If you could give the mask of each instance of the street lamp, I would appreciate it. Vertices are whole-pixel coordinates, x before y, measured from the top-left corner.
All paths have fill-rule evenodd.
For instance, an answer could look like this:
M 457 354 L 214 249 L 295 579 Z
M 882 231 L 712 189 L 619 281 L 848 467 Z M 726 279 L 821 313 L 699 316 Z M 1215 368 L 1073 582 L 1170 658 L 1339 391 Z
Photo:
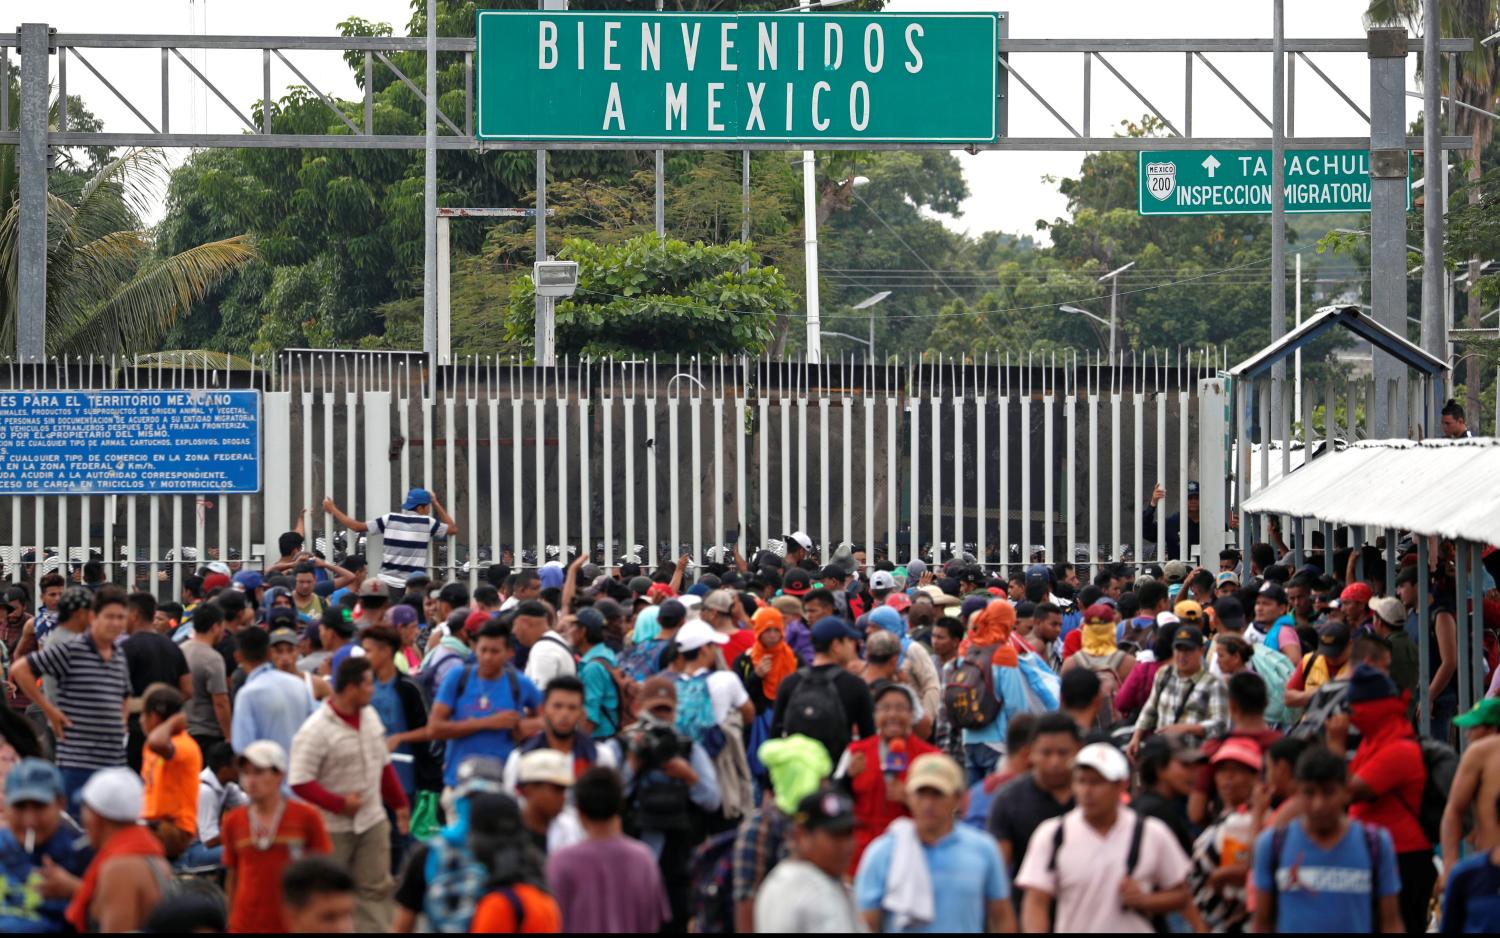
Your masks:
M 1061 305 L 1058 310 L 1062 312 L 1084 316 L 1106 327 L 1111 327 L 1113 323 L 1093 313 L 1076 306 L 1068 305 Z M 1113 359 L 1113 332 L 1111 328 L 1111 344 L 1110 349 L 1111 359 Z
M 1114 364 L 1116 352 L 1116 334 L 1118 287 L 1118 279 L 1120 275 L 1134 266 L 1136 262 L 1133 261 L 1098 278 L 1096 282 L 1102 283 L 1107 280 L 1111 282 L 1111 296 L 1109 326 L 1109 353 L 1112 366 Z
M 847 334 L 823 330 L 823 334 L 846 338 L 861 343 L 867 347 L 869 357 L 873 362 L 875 349 L 874 332 L 874 314 L 872 311 L 869 316 L 869 336 L 868 340 Z M 887 290 L 873 294 L 851 307 L 855 311 L 871 310 L 892 295 L 892 291 Z

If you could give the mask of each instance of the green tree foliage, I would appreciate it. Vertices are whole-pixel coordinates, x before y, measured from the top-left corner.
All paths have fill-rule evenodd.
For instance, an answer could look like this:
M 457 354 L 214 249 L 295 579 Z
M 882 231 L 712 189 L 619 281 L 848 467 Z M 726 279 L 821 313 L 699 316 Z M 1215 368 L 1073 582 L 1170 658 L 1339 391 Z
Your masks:
M 1253 215 L 1141 216 L 1138 209 L 1136 153 L 1104 152 L 1087 155 L 1076 178 L 1062 179 L 1058 188 L 1067 198 L 1068 216 L 1037 224 L 1053 241 L 1047 250 L 999 249 L 993 259 L 999 283 L 976 301 L 958 300 L 946 305 L 933 333 L 933 348 L 953 354 L 979 354 L 995 348 L 1108 348 L 1107 328 L 1085 317 L 1059 312 L 1061 304 L 1079 306 L 1106 320 L 1110 313 L 1110 284 L 1096 282 L 1101 275 L 1133 261 L 1136 266 L 1120 277 L 1117 320 L 1120 348 L 1228 346 L 1231 359 L 1248 355 L 1269 341 L 1269 218 Z M 1154 135 L 1161 131 L 1155 121 L 1124 125 L 1126 136 Z M 1321 233 L 1328 218 L 1295 215 L 1298 226 Z M 1292 251 L 1303 240 L 1291 224 L 1287 234 Z
M 579 263 L 579 288 L 573 297 L 557 302 L 557 353 L 590 356 L 650 353 L 711 356 L 761 353 L 771 342 L 777 317 L 791 317 L 797 303 L 779 270 L 765 266 L 750 245 L 741 242 L 719 245 L 658 239 L 654 233 L 611 244 L 575 238 L 567 239 L 557 257 Z M 524 342 L 533 331 L 534 289 L 529 273 L 514 283 L 504 325 L 509 341 Z

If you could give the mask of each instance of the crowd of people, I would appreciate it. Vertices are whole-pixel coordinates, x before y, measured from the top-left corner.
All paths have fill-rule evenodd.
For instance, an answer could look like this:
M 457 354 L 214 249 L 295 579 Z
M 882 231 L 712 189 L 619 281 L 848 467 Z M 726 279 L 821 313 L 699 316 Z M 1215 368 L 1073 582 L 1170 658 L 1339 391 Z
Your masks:
M 7 682 L 0 708 L 0 931 L 465 932 L 801 932 L 1500 931 L 1500 696 L 1496 551 L 1486 554 L 1487 593 L 1471 611 L 1484 628 L 1486 681 L 1470 711 L 1459 714 L 1452 545 L 1434 542 L 1427 567 L 1411 543 L 1384 545 L 1399 556 L 1393 584 L 1378 545 L 1294 554 L 1279 538 L 1220 554 L 1213 569 L 1185 562 L 987 567 L 966 556 L 901 565 L 846 543 L 825 554 L 800 530 L 751 555 L 723 551 L 717 563 L 602 567 L 588 555 L 520 570 L 492 564 L 474 586 L 431 578 L 428 549 L 453 533 L 453 521 L 426 490 L 413 489 L 400 510 L 362 523 L 325 504 L 343 526 L 384 535 L 380 558 L 319 558 L 293 530 L 264 567 L 210 563 L 184 580 L 180 604 L 114 585 L 95 564 L 73 585 L 58 571 L 8 589 L 0 645 Z M 1431 609 L 1415 608 L 1423 580 Z M 1416 711 L 1423 684 L 1433 706 Z

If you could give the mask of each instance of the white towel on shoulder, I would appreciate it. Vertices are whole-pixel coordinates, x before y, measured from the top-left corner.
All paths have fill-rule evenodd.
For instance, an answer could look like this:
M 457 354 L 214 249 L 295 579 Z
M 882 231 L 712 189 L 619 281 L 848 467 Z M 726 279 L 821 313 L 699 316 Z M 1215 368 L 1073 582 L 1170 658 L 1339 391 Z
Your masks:
M 892 838 L 891 856 L 881 908 L 893 916 L 892 926 L 893 930 L 904 930 L 912 926 L 929 924 L 934 920 L 935 914 L 932 880 L 923 845 L 911 818 L 899 818 L 890 823 L 886 833 Z

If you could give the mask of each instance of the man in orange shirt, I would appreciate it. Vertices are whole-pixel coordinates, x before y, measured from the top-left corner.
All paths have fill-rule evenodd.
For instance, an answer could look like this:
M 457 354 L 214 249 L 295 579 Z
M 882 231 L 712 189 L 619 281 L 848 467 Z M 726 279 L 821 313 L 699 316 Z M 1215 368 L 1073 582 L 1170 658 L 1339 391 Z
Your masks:
M 141 773 L 145 788 L 142 817 L 161 841 L 168 860 L 175 861 L 196 838 L 198 781 L 203 765 L 202 751 L 187 731 L 187 717 L 183 709 L 184 698 L 178 690 L 167 685 L 159 684 L 147 689 L 142 701 L 141 728 L 146 737 L 142 755 Z
M 240 755 L 240 782 L 251 803 L 227 813 L 221 826 L 223 863 L 227 871 L 226 890 L 229 902 L 229 931 L 281 933 L 289 931 L 283 901 L 283 873 L 292 862 L 310 855 L 331 853 L 332 845 L 319 811 L 310 805 L 285 799 L 282 787 L 289 759 L 280 745 L 267 739 L 251 743 Z

